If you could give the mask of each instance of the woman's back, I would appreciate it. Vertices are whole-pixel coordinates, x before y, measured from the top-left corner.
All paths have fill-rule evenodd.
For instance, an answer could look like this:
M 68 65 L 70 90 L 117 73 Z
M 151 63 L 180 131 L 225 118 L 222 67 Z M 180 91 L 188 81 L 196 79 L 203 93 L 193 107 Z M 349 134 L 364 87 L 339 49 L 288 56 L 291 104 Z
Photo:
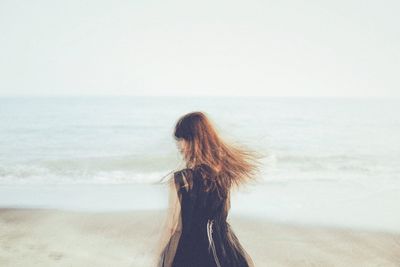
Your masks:
M 187 223 L 183 223 L 184 226 L 194 225 L 198 225 L 205 222 L 208 220 L 214 220 L 225 221 L 227 217 L 229 200 L 228 195 L 219 187 L 215 181 L 214 173 L 212 171 L 207 165 L 203 164 L 192 168 L 187 168 L 174 173 L 174 179 L 178 194 L 181 199 L 182 220 Z
M 230 205 L 229 192 L 219 187 L 216 181 L 215 173 L 205 163 L 192 168 L 187 168 L 174 173 L 174 180 L 181 208 L 181 233 L 175 254 L 173 258 L 172 266 L 177 267 L 183 266 L 188 267 L 206 267 L 210 266 L 225 267 L 241 267 L 252 266 L 251 261 L 242 247 L 227 221 L 227 217 Z M 160 266 L 168 266 L 163 264 L 161 260 Z M 163 253 L 169 253 L 167 244 L 167 250 Z M 171 255 L 163 255 L 166 256 L 171 257 Z

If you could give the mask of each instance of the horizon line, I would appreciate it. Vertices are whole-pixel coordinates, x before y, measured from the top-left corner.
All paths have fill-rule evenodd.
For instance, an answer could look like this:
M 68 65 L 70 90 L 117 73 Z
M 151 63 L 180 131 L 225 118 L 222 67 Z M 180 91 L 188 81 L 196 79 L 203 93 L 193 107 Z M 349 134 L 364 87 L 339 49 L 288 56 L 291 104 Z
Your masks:
M 383 95 L 369 96 L 346 96 L 342 95 L 338 96 L 304 95 L 181 95 L 183 94 L 175 95 L 144 95 L 122 94 L 67 94 L 63 95 L 57 94 L 39 94 L 35 95 L 25 94 L 19 94 L 13 95 L 9 94 L 3 95 L 0 94 L 0 98 L 8 98 L 6 97 L 15 98 L 24 98 L 28 97 L 33 98 L 40 98 L 51 97 L 55 98 L 82 97 L 147 97 L 151 98 L 162 97 L 183 97 L 187 98 L 204 97 L 213 97 L 217 98 L 222 97 L 241 98 L 245 97 L 252 98 L 256 97 L 260 98 L 366 98 L 370 99 L 379 98 L 400 98 L 400 96 L 387 96 Z

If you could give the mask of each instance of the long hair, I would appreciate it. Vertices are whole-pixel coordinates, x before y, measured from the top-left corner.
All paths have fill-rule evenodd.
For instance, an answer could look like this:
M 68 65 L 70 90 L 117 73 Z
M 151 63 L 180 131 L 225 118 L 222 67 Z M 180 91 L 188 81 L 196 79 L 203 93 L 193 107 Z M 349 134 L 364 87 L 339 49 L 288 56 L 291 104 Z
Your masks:
M 216 189 L 220 198 L 225 199 L 224 206 L 225 214 L 229 210 L 230 206 L 229 196 L 232 186 L 238 186 L 250 181 L 257 181 L 260 164 L 259 159 L 263 157 L 262 155 L 241 145 L 231 143 L 229 144 L 220 137 L 215 128 L 204 112 L 197 111 L 189 113 L 183 116 L 177 121 L 173 134 L 175 141 L 184 141 L 182 152 L 187 167 L 184 172 L 175 172 L 180 174 L 187 178 L 194 173 L 187 169 L 199 170 L 206 191 Z M 170 194 L 167 215 L 163 228 L 164 230 L 160 231 L 160 237 L 158 249 L 160 257 L 156 258 L 156 262 L 164 264 L 159 266 L 172 266 L 172 262 L 178 246 L 182 231 L 181 202 L 181 196 L 175 183 L 174 176 L 169 176 L 168 183 L 170 187 Z M 228 238 L 232 244 L 238 244 L 238 239 L 228 231 Z M 255 266 L 248 254 L 240 246 L 239 249 L 244 253 L 251 267 Z M 193 179 L 185 179 L 189 186 Z M 171 172 L 162 178 L 162 180 L 171 173 Z
M 208 179 L 215 179 L 215 183 L 208 183 L 205 181 L 205 184 L 213 185 L 217 184 L 223 193 L 227 193 L 232 186 L 239 186 L 249 181 L 256 181 L 260 170 L 262 154 L 256 151 L 239 144 L 229 143 L 229 144 L 220 137 L 212 122 L 208 117 L 205 112 L 197 111 L 186 114 L 177 121 L 174 131 L 173 136 L 175 140 L 179 141 L 183 139 L 186 145 L 183 150 L 183 154 L 187 168 L 195 168 L 198 166 L 206 166 L 206 168 L 202 168 L 203 172 L 212 172 L 213 175 L 202 175 L 206 181 Z

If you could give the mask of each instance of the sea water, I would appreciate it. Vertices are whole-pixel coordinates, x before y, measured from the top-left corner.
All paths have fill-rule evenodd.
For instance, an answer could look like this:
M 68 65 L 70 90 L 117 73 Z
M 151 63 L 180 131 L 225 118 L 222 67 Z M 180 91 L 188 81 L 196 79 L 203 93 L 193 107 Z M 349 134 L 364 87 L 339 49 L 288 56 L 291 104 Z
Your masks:
M 143 97 L 129 96 L 108 97 L 0 97 L 0 207 L 45 207 L 100 210 L 164 208 L 167 194 L 164 187 L 153 183 L 182 165 L 182 158 L 173 139 L 173 129 L 179 117 L 191 111 L 204 111 L 211 119 L 221 137 L 228 142 L 242 144 L 265 155 L 259 184 L 247 186 L 232 197 L 232 213 L 283 221 L 326 224 L 395 231 L 400 231 L 400 99 L 383 98 L 249 97 Z

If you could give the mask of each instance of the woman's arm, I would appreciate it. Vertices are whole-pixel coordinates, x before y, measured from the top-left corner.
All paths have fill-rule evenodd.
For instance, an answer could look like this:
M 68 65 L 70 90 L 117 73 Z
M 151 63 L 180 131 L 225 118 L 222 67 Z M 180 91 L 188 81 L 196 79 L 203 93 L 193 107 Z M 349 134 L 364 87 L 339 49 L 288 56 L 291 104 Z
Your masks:
M 169 266 L 168 263 L 170 263 L 173 258 L 175 254 L 181 232 L 181 214 L 180 195 L 175 182 L 175 178 L 173 175 L 168 181 L 168 186 L 169 192 L 167 213 L 162 227 L 160 236 L 157 248 L 156 255 L 162 259 L 158 258 L 158 261 L 163 261 L 166 263 L 160 266 Z
M 168 215 L 166 222 L 166 227 L 165 227 L 171 235 L 175 232 L 181 230 L 180 227 L 180 217 L 181 209 L 180 200 L 181 196 L 178 190 L 178 188 L 176 184 L 174 178 L 169 181 L 169 191 L 168 212 L 169 217 Z

